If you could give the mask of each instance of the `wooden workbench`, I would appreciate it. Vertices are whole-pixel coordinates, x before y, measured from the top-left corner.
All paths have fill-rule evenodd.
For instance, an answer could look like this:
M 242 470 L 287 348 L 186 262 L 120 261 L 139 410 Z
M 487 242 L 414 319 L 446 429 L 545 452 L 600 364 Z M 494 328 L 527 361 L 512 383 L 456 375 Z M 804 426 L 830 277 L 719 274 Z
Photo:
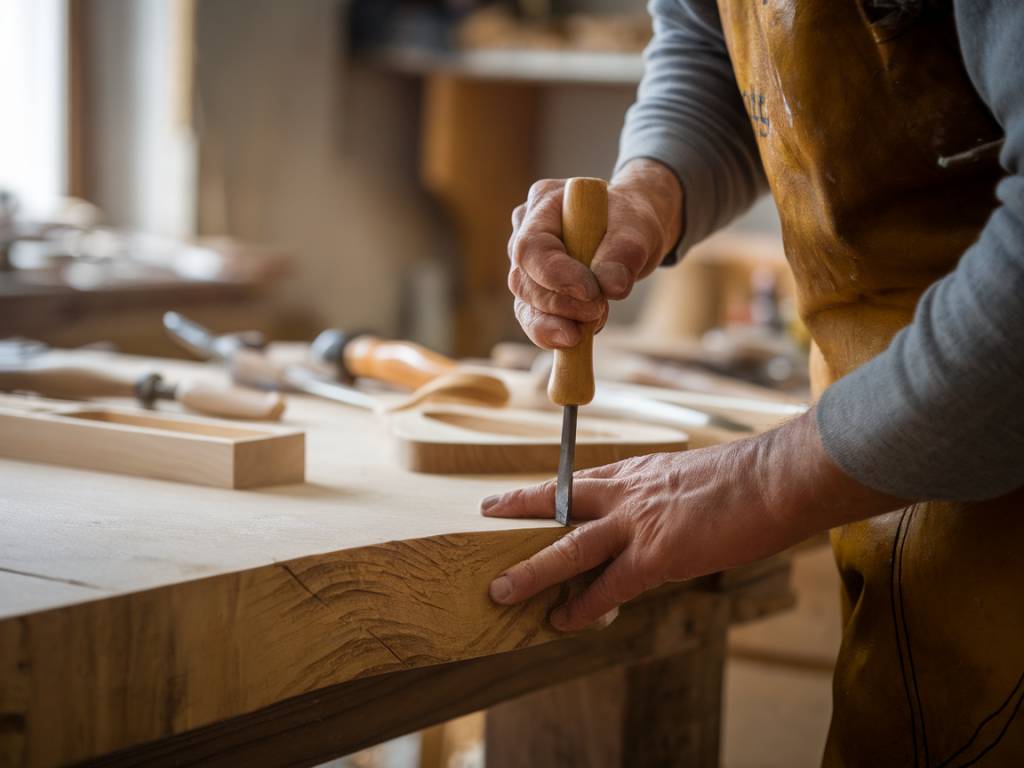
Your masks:
M 390 461 L 386 434 L 368 412 L 293 396 L 285 423 L 307 430 L 307 483 L 254 491 L 232 491 L 6 460 L 0 465 L 0 766 L 42 766 L 77 763 L 132 765 L 311 765 L 470 711 L 492 707 L 488 719 L 488 765 L 716 765 L 724 640 L 728 625 L 789 606 L 788 562 L 781 560 L 664 588 L 625 608 L 608 629 L 564 637 L 545 626 L 544 615 L 566 592 L 555 587 L 520 607 L 498 607 L 486 597 L 487 584 L 499 571 L 556 539 L 565 530 L 547 522 L 485 519 L 477 512 L 479 498 L 537 478 L 428 476 L 405 473 Z

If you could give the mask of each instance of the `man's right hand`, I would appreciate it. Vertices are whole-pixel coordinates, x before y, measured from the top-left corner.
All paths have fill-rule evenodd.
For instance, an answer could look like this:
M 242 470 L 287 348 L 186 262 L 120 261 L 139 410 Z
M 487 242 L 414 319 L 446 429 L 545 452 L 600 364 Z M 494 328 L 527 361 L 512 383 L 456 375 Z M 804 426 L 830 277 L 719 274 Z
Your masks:
M 591 323 L 600 331 L 608 317 L 607 299 L 620 300 L 629 295 L 635 282 L 654 270 L 682 231 L 683 190 L 675 175 L 665 166 L 653 160 L 639 159 L 627 163 L 614 178 L 608 189 L 609 205 L 608 228 L 589 269 L 569 256 L 561 239 L 561 221 L 564 180 L 540 180 L 531 187 L 527 201 L 512 213 L 513 230 L 508 249 L 511 265 L 507 284 L 515 297 L 515 315 L 532 342 L 545 349 L 570 348 L 580 342 L 581 325 Z

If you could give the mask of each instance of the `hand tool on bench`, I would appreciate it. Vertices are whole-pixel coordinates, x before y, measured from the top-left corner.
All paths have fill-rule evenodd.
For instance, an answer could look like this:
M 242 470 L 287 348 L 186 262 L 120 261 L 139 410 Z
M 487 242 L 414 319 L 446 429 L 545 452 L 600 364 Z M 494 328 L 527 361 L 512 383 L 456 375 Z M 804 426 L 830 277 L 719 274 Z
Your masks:
M 702 410 L 685 405 L 666 402 L 634 392 L 635 387 L 602 381 L 596 388 L 588 409 L 593 415 L 607 417 L 619 417 L 684 429 L 715 429 L 747 433 L 756 431 L 750 425 L 722 414 Z M 552 371 L 551 356 L 538 357 L 533 370 L 528 374 L 520 374 L 534 379 L 538 391 L 543 388 L 543 381 L 548 380 Z M 540 408 L 544 403 L 536 403 Z
M 224 418 L 258 420 L 279 420 L 284 410 L 284 398 L 278 393 L 271 392 L 261 393 L 240 387 L 199 381 L 168 382 L 160 373 L 147 372 L 135 377 L 109 372 L 96 363 L 76 360 L 73 353 L 65 355 L 47 354 L 12 365 L 0 364 L 0 390 L 32 392 L 47 397 L 63 399 L 88 399 L 102 397 L 133 397 L 145 407 L 150 408 L 159 400 L 177 401 L 186 409 L 198 413 Z
M 499 378 L 484 373 L 462 370 L 457 362 L 412 342 L 388 341 L 366 333 L 348 334 L 333 329 L 320 334 L 310 347 L 309 362 L 302 364 L 279 364 L 266 355 L 259 361 L 260 351 L 237 342 L 238 333 L 219 337 L 178 313 L 167 313 L 164 318 L 165 327 L 174 339 L 198 356 L 226 362 L 237 382 L 264 388 L 289 388 L 355 405 L 366 395 L 337 381 L 338 377 L 349 383 L 356 378 L 367 378 L 415 392 L 402 406 L 409 407 L 431 396 L 446 397 L 497 406 L 504 405 L 509 399 L 508 389 Z M 330 373 L 324 371 L 325 364 L 331 367 Z
M 595 391 L 592 353 L 593 341 L 593 323 L 583 326 L 581 341 L 573 348 L 555 351 L 548 389 L 548 395 L 552 402 L 563 407 L 563 421 L 556 490 L 556 520 L 563 525 L 568 525 L 571 518 L 573 474 L 578 408 L 592 401 Z M 607 226 L 608 207 L 607 184 L 604 180 L 592 178 L 571 178 L 565 184 L 562 211 L 562 239 L 569 255 L 588 268 L 605 233 Z

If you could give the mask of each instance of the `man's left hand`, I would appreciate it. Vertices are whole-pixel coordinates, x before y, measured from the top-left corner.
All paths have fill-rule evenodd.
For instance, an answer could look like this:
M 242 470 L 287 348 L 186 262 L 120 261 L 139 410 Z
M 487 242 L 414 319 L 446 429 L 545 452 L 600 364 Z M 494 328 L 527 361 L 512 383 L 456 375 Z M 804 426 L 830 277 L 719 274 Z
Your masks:
M 608 565 L 587 590 L 553 612 L 549 620 L 556 629 L 569 632 L 591 625 L 626 601 L 665 582 L 683 580 L 744 564 L 774 554 L 818 531 L 895 508 L 902 502 L 857 484 L 831 462 L 820 443 L 812 411 L 778 429 L 759 436 L 704 449 L 644 456 L 574 474 L 573 515 L 584 522 L 552 545 L 499 575 L 490 586 L 491 599 L 501 604 L 516 604 L 551 586 L 602 565 Z M 493 517 L 554 517 L 555 482 L 549 482 L 483 500 L 482 514 Z

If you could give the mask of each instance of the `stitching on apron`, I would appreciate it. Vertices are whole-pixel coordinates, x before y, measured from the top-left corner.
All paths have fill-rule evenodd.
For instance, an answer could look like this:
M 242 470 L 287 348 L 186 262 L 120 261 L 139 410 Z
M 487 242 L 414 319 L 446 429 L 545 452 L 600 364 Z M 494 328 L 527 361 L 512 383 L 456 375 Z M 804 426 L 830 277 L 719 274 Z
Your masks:
M 907 524 L 905 528 L 899 554 L 899 595 L 903 633 L 906 645 L 914 693 L 921 724 L 921 730 L 925 767 L 930 766 L 930 760 L 926 725 L 924 713 L 912 650 L 908 623 L 906 617 L 905 600 L 903 590 L 903 573 L 904 549 L 919 506 L 915 504 L 909 509 Z
M 957 768 L 966 768 L 977 763 L 1001 741 L 1019 712 L 1024 701 L 1024 673 L 1022 673 L 1013 689 L 1000 706 L 981 721 L 967 742 L 943 762 L 939 764 L 938 768 L 944 768 L 952 763 L 952 761 L 968 750 L 986 725 L 998 716 L 1016 697 L 1017 702 L 1009 718 L 994 740 L 985 747 L 976 757 L 965 763 L 961 763 Z
M 903 630 L 905 617 L 901 616 L 903 607 L 902 588 L 902 565 L 903 545 L 905 541 L 905 526 L 914 507 L 912 506 L 902 511 L 893 542 L 890 563 L 890 581 L 892 620 L 896 635 L 898 658 L 908 709 L 910 713 L 913 757 L 913 764 L 915 768 L 919 765 L 918 730 L 918 713 L 911 690 L 911 684 L 908 678 L 908 659 L 905 659 L 903 647 L 904 635 Z M 909 642 L 907 649 L 909 657 Z

